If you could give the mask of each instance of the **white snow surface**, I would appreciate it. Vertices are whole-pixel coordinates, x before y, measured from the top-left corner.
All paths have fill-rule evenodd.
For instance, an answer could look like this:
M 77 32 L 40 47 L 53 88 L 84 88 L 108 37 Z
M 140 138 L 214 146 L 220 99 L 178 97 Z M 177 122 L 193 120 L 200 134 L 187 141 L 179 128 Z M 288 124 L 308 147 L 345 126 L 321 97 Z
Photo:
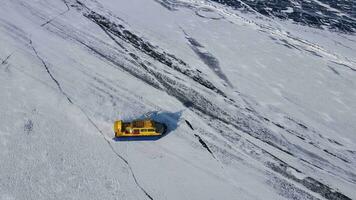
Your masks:
M 0 5 L 0 199 L 170 199 L 249 199 L 356 199 L 356 37 L 302 26 L 237 11 L 209 1 L 176 0 L 1 0 Z M 168 133 L 159 139 L 115 140 L 112 125 L 118 119 L 128 120 L 151 117 L 168 125 Z

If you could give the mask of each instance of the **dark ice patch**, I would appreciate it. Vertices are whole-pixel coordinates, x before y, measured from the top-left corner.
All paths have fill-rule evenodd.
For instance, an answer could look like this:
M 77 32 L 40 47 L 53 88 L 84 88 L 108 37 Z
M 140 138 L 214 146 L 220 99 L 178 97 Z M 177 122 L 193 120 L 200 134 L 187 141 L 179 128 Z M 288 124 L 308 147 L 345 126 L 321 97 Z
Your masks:
M 296 23 L 316 28 L 323 29 L 325 28 L 345 33 L 353 33 L 356 31 L 355 8 L 354 1 L 326 0 L 319 0 L 322 4 L 318 2 L 305 0 L 296 1 L 290 0 L 279 1 L 271 0 L 257 1 L 243 0 L 239 1 L 233 0 L 212 0 L 212 1 L 229 6 L 233 8 L 247 12 L 255 13 L 256 12 L 268 17 L 276 17 L 283 20 L 292 20 Z M 285 12 L 289 8 L 293 8 L 292 12 Z M 330 10 L 328 7 L 334 8 Z
M 271 131 L 263 127 L 259 121 L 253 116 L 251 116 L 237 110 L 235 114 L 229 112 L 216 105 L 197 91 L 180 83 L 179 81 L 171 78 L 160 72 L 150 69 L 150 67 L 147 63 L 143 63 L 141 67 L 157 79 L 162 85 L 161 89 L 165 91 L 170 95 L 175 97 L 182 102 L 193 102 L 191 109 L 201 116 L 207 117 L 218 121 L 225 124 L 230 124 L 237 129 L 242 131 L 280 150 L 293 156 L 295 155 L 287 151 L 289 143 L 288 143 L 274 135 Z M 108 19 L 99 17 L 94 13 L 94 16 L 87 17 L 113 34 L 115 33 L 117 37 L 128 43 L 130 43 L 139 50 L 154 58 L 159 59 L 162 63 L 166 63 L 168 67 L 175 67 L 168 61 L 173 61 L 173 55 L 166 54 L 156 58 L 152 52 L 158 50 L 158 48 L 154 47 L 145 48 L 148 46 L 141 46 L 142 39 L 137 40 L 131 34 L 119 35 L 124 33 L 120 29 L 119 31 L 118 25 L 111 23 Z M 96 51 L 95 52 L 99 55 L 112 62 L 113 58 L 108 57 L 105 53 L 88 44 L 84 44 L 89 48 Z M 145 80 L 142 74 L 138 74 L 141 80 Z M 181 63 L 182 66 L 185 66 Z
M 301 189 L 297 187 L 291 183 L 283 179 L 279 178 L 276 176 L 270 175 L 270 179 L 267 182 L 269 186 L 273 187 L 273 189 L 275 189 L 279 195 L 285 197 L 286 199 L 301 200 L 319 200 L 319 199 L 315 197 Z
M 196 40 L 185 33 L 187 39 L 189 43 L 189 45 L 196 55 L 211 69 L 214 73 L 231 87 L 233 87 L 231 83 L 225 74 L 222 72 L 219 61 L 214 55 L 207 51 L 206 51 L 205 47 Z
M 351 200 L 350 198 L 332 188 L 331 189 L 328 185 L 324 184 L 317 180 L 311 177 L 307 177 L 302 179 L 299 179 L 292 174 L 288 172 L 288 168 L 291 168 L 300 173 L 301 171 L 288 165 L 285 163 L 279 163 L 278 165 L 274 163 L 268 163 L 268 166 L 274 171 L 279 173 L 280 174 L 301 184 L 305 187 L 314 192 L 318 193 L 327 199 L 332 200 Z M 293 193 L 296 194 L 302 194 L 299 192 L 297 193 Z M 271 184 L 275 184 L 275 182 L 271 182 Z M 283 184 L 279 186 L 287 186 Z M 278 187 L 274 189 L 278 189 L 281 187 Z M 289 193 L 285 195 L 292 195 Z M 310 199 L 314 199 L 314 197 L 312 198 L 307 198 Z M 293 191 L 295 190 L 290 190 Z
M 139 36 L 127 29 L 123 25 L 112 22 L 104 16 L 97 13 L 89 9 L 82 5 L 83 10 L 84 9 L 88 11 L 84 13 L 84 16 L 98 25 L 104 31 L 126 42 L 131 45 L 139 51 L 143 53 L 157 61 L 190 78 L 197 82 L 201 85 L 225 97 L 227 96 L 221 90 L 216 87 L 208 80 L 199 73 L 191 68 L 187 63 L 182 60 L 158 47 L 153 45 Z M 87 44 L 80 42 L 98 54 L 103 54 Z
M 195 104 L 193 102 L 189 101 L 185 101 L 183 104 L 184 106 L 188 108 L 193 106 Z
M 30 119 L 26 121 L 24 125 L 24 131 L 26 134 L 30 134 L 33 130 L 33 124 L 32 119 L 31 121 Z

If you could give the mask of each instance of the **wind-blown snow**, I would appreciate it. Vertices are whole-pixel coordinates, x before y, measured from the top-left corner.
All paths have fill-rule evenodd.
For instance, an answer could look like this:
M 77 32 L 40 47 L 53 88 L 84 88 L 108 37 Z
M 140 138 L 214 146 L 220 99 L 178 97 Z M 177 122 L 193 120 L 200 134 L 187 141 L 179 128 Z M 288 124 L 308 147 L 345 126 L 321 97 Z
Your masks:
M 354 35 L 321 30 L 239 11 L 212 1 L 176 0 L 134 0 L 128 1 L 106 0 L 4 0 L 0 6 L 0 199 L 270 199 L 356 199 L 356 58 L 356 39 Z M 130 120 L 151 117 L 168 125 L 168 133 L 160 139 L 115 140 L 112 128 L 113 122 L 118 119 Z

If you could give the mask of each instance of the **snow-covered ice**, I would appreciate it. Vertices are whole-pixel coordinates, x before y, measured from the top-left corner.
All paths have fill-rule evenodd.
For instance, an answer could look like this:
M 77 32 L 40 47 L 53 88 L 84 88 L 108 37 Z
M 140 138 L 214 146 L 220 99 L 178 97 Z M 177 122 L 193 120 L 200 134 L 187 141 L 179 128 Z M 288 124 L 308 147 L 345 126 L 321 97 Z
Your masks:
M 2 0 L 0 4 L 0 199 L 242 199 L 356 199 L 356 35 L 316 29 L 233 9 L 211 1 L 173 0 Z M 150 117 L 168 124 L 168 134 L 157 140 L 118 141 L 113 139 L 112 123 L 118 119 L 129 120 Z

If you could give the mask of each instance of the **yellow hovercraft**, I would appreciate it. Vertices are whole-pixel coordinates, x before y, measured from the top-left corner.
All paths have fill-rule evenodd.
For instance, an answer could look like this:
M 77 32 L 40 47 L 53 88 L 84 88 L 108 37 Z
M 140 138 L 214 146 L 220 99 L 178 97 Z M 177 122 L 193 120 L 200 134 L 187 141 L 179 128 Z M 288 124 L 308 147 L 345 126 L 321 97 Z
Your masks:
M 144 119 L 146 120 L 137 120 L 130 122 L 124 122 L 122 121 L 123 120 L 115 121 L 114 126 L 115 137 L 117 138 L 122 137 L 134 137 L 147 136 L 145 137 L 154 136 L 161 136 L 165 133 L 167 128 L 165 124 L 154 121 L 149 119 Z

